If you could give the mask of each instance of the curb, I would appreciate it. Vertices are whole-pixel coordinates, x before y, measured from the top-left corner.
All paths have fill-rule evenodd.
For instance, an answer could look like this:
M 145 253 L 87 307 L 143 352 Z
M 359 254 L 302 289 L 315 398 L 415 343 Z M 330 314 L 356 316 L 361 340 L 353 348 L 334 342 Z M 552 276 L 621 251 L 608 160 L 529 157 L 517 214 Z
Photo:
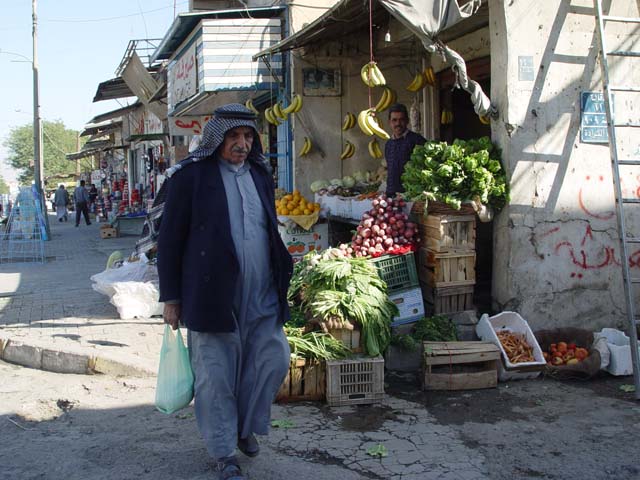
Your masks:
M 55 373 L 82 374 L 90 375 L 95 374 L 102 374 L 114 376 L 145 377 L 156 377 L 156 372 L 108 358 L 54 350 L 33 346 L 9 339 L 0 338 L 0 359 L 6 362 L 23 366 Z

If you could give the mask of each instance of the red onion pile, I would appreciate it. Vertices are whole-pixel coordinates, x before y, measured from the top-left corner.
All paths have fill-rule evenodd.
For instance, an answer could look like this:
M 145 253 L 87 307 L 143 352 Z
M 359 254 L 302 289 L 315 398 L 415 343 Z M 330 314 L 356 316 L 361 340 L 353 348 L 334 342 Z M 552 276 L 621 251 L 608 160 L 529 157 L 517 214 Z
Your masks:
M 414 243 L 417 237 L 416 232 L 416 224 L 408 221 L 408 217 L 403 211 L 406 201 L 400 197 L 390 198 L 383 194 L 372 200 L 372 209 L 362 215 L 362 219 L 357 227 L 356 233 L 352 239 L 352 245 L 346 250 L 353 250 L 350 252 L 357 257 L 368 256 L 377 256 L 394 251 L 402 247 L 407 247 Z

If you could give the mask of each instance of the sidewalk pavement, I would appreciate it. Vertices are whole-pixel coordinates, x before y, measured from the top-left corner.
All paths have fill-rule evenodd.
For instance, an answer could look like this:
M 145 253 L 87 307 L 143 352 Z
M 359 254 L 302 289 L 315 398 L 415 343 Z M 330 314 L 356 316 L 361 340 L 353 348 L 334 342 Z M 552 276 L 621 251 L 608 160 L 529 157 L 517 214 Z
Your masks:
M 126 257 L 132 252 L 138 237 L 131 235 L 109 239 L 100 239 L 99 224 L 94 221 L 89 227 L 82 222 L 76 229 L 72 218 L 67 222 L 60 223 L 50 214 L 51 240 L 45 243 L 46 263 L 0 263 L 0 359 L 29 367 L 64 373 L 102 373 L 116 375 L 150 376 L 156 373 L 163 330 L 162 318 L 121 320 L 116 309 L 106 296 L 94 291 L 89 277 L 104 270 L 109 255 L 119 249 Z

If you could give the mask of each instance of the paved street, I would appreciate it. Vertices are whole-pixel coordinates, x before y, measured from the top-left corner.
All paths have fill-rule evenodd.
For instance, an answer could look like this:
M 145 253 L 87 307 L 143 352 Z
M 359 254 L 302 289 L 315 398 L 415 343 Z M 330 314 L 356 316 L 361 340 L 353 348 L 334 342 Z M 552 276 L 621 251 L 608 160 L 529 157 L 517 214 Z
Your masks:
M 43 264 L 16 263 L 0 264 L 0 340 L 11 340 L 14 346 L 19 342 L 25 345 L 96 358 L 104 363 L 113 362 L 110 368 L 116 368 L 115 373 L 127 373 L 125 366 L 131 371 L 154 372 L 156 368 L 162 328 L 160 319 L 120 320 L 116 308 L 110 304 L 107 297 L 92 290 L 89 277 L 105 269 L 107 259 L 112 252 L 120 250 L 126 257 L 132 250 L 138 237 L 130 235 L 113 239 L 100 239 L 98 224 L 74 226 L 73 219 L 65 223 L 59 223 L 50 215 L 52 239 L 44 245 L 47 261 Z
M 98 224 L 74 228 L 72 223 L 52 223 L 53 239 L 47 245 L 46 264 L 4 264 L 0 266 L 1 306 L 0 336 L 4 346 L 4 358 L 36 369 L 0 362 L 0 479 L 212 479 L 211 465 L 196 428 L 192 406 L 172 415 L 161 414 L 153 407 L 156 365 L 162 330 L 160 319 L 120 320 L 116 310 L 105 297 L 91 290 L 89 276 L 103 270 L 109 253 L 119 249 L 128 254 L 137 238 L 99 239 Z M 443 479 L 450 480 L 546 478 L 638 479 L 637 442 L 640 426 L 640 405 L 619 388 L 632 379 L 604 375 L 590 382 L 563 383 L 548 379 L 503 383 L 497 389 L 455 392 L 420 392 L 417 377 L 386 375 L 386 397 L 380 405 L 333 408 L 314 402 L 273 406 L 273 419 L 285 421 L 262 441 L 263 452 L 256 460 L 241 459 L 250 479 L 356 480 L 369 479 L 414 480 Z M 84 375 L 51 373 L 41 368 L 80 366 L 89 361 L 94 368 L 114 375 Z M 383 446 L 387 456 L 371 455 L 377 446 Z

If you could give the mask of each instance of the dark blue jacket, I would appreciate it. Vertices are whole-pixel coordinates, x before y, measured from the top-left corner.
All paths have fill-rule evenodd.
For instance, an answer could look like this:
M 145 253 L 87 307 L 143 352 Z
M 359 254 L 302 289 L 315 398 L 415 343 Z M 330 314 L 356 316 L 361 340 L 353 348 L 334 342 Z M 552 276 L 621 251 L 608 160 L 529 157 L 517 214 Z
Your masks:
M 229 332 L 235 329 L 232 306 L 239 274 L 239 267 L 231 234 L 227 200 L 222 178 L 214 157 L 209 157 L 176 172 L 168 181 L 168 188 L 158 241 L 158 269 L 160 280 L 160 301 L 181 300 L 181 321 L 191 330 L 202 332 Z M 279 293 L 282 323 L 288 320 L 289 312 L 286 297 L 293 268 L 292 260 L 278 233 L 275 207 L 273 181 L 270 174 L 263 165 L 251 161 L 250 171 L 268 218 L 273 280 Z
M 385 156 L 387 163 L 387 183 L 386 192 L 388 196 L 395 196 L 396 193 L 400 193 L 405 191 L 401 179 L 405 165 L 409 161 L 415 145 L 425 145 L 426 139 L 420 135 L 414 132 L 409 130 L 406 134 L 398 139 L 393 138 L 387 141 L 385 145 Z

